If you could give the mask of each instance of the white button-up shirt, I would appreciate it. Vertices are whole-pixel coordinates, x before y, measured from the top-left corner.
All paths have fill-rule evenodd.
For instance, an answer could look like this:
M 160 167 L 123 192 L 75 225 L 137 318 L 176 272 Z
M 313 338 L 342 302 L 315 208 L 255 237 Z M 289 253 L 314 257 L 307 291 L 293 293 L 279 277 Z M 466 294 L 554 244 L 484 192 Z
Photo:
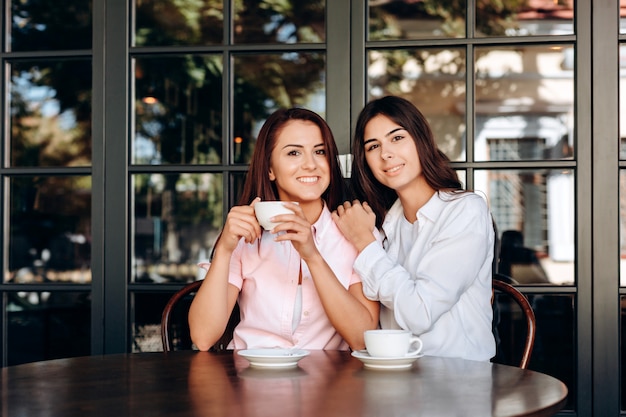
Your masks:
M 389 210 L 382 226 L 386 239 L 383 246 L 378 242 L 372 243 L 358 255 L 354 268 L 361 275 L 365 296 L 381 302 L 381 327 L 409 329 L 423 340 L 423 353 L 427 355 L 465 358 L 476 360 L 488 360 L 495 355 L 495 343 L 492 331 L 492 267 L 494 232 L 490 213 L 484 199 L 477 194 L 468 192 L 454 194 L 441 192 L 435 194 L 417 213 L 417 221 L 411 225 L 405 218 L 399 199 Z

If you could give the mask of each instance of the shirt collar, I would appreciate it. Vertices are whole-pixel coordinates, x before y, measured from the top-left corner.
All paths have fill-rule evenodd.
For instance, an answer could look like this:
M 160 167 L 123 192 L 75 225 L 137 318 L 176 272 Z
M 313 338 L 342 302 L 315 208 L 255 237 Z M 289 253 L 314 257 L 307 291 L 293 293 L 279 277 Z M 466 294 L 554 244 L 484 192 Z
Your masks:
M 428 220 L 435 223 L 441 213 L 446 202 L 450 199 L 451 193 L 443 191 L 436 191 L 426 204 L 419 209 L 416 214 L 418 221 L 424 220 Z M 387 213 L 384 221 L 382 227 L 386 237 L 390 240 L 392 239 L 395 232 L 395 227 L 393 226 L 401 216 L 404 216 L 403 209 L 399 199 L 397 199 Z

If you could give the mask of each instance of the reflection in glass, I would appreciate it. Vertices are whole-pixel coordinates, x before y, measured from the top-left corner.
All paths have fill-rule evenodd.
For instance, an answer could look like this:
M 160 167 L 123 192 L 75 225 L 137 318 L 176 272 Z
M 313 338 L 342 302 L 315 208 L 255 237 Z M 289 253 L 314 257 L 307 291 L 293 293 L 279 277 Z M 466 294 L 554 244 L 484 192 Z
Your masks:
M 476 32 L 477 36 L 501 37 L 506 36 L 525 36 L 570 35 L 574 33 L 574 0 L 541 0 L 528 2 L 515 0 L 484 0 L 476 3 L 475 13 L 476 17 Z
M 619 44 L 619 62 L 620 68 L 619 91 L 619 113 L 620 141 L 619 145 L 620 149 L 620 160 L 626 160 L 626 44 Z M 623 10 L 626 15 L 626 2 L 624 2 L 625 6 Z M 626 23 L 626 18 L 622 20 Z
M 134 164 L 220 164 L 222 155 L 222 70 L 221 57 L 217 55 L 190 55 L 169 57 L 143 57 L 135 59 L 135 108 L 134 127 L 135 135 L 132 140 L 132 160 Z
M 230 182 L 232 190 L 231 189 L 231 194 L 234 200 L 230 206 L 237 204 L 242 195 L 246 176 L 247 176 L 247 172 L 243 173 L 236 172 L 238 173 L 232 173 L 230 177 L 231 178 Z
M 10 160 L 12 166 L 26 167 L 39 166 L 85 166 L 91 164 L 91 110 L 92 70 L 90 60 L 68 60 L 11 62 L 11 79 L 9 84 L 10 128 Z
M 498 271 L 509 275 L 520 284 L 538 284 L 573 285 L 575 280 L 574 269 L 575 253 L 574 230 L 574 197 L 575 185 L 574 172 L 570 170 L 487 170 L 475 172 L 475 189 L 486 194 L 499 234 L 501 247 Z
M 164 46 L 220 44 L 223 39 L 223 0 L 186 1 L 162 0 L 139 0 L 130 3 L 134 6 L 135 30 L 134 41 L 134 46 Z
M 457 172 L 458 177 L 464 189 L 467 189 L 467 171 L 465 170 L 458 169 Z
M 318 53 L 308 53 L 289 52 L 278 54 L 265 54 L 261 55 L 239 54 L 234 57 L 234 71 L 235 75 L 234 92 L 234 112 L 233 159 L 235 163 L 248 163 L 250 159 L 259 130 L 269 115 L 278 108 L 300 106 L 314 111 L 324 117 L 326 96 L 325 83 L 325 55 Z
M 85 356 L 90 354 L 91 301 L 89 292 L 63 292 L 57 291 L 47 292 L 19 291 L 21 292 L 6 292 L 7 332 L 7 366 L 31 362 L 70 357 Z
M 10 5 L 10 14 L 9 18 L 11 23 L 10 46 L 11 51 L 63 50 L 90 49 L 92 44 L 92 0 L 84 0 L 43 1 L 27 0 L 11 0 Z
M 466 4 L 465 0 L 443 2 L 439 0 L 426 0 L 422 1 L 408 0 L 369 0 L 369 41 L 401 39 L 416 39 L 465 37 L 466 17 Z
M 142 174 L 133 176 L 134 212 L 132 235 L 133 249 L 131 280 L 135 282 L 190 282 L 204 277 L 196 263 L 209 259 L 215 240 L 222 227 L 223 181 L 221 174 L 181 174 Z
M 163 351 L 161 336 L 161 316 L 164 309 L 173 292 L 165 293 L 135 293 L 131 294 L 131 311 L 130 318 L 132 333 L 132 352 L 158 352 Z M 182 318 L 178 309 L 174 309 L 171 319 L 173 323 L 177 323 L 182 322 Z M 181 304 L 190 305 L 181 300 Z
M 404 39 L 462 38 L 466 36 L 466 1 L 416 0 L 369 0 L 369 41 Z M 506 0 L 502 1 L 486 0 L 475 2 L 475 35 L 481 37 L 499 37 L 522 36 L 569 35 L 574 33 L 574 0 L 522 2 L 515 0 Z
M 91 177 L 34 177 L 22 176 L 11 178 L 9 183 L 11 200 L 9 218 L 8 271 L 4 281 L 14 283 L 39 283 L 52 282 L 89 283 L 91 279 Z
M 621 363 L 620 372 L 620 381 L 624 381 L 626 377 L 626 296 L 621 295 L 620 298 L 620 346 L 620 365 Z M 620 385 L 620 410 L 626 410 L 626 384 L 622 382 Z M 625 219 L 622 216 L 622 221 Z M 625 235 L 621 234 L 622 238 Z M 621 285 L 624 285 L 623 280 Z
M 619 187 L 620 193 L 619 197 L 620 205 L 620 280 L 620 286 L 626 286 L 626 170 L 621 169 L 619 177 L 620 183 Z
M 570 295 L 526 294 L 535 314 L 537 323 L 535 344 L 532 352 L 529 369 L 550 375 L 564 382 L 568 388 L 569 392 L 565 409 L 572 409 L 576 403 L 574 354 L 575 326 L 574 315 L 575 297 Z M 497 294 L 494 300 L 494 329 L 494 333 L 498 347 L 497 362 L 518 366 L 526 334 L 526 326 L 518 306 L 505 295 Z
M 464 140 L 466 88 L 465 84 L 466 58 L 464 49 L 446 49 L 424 48 L 418 49 L 384 50 L 370 50 L 368 56 L 368 100 L 388 95 L 396 95 L 406 98 L 418 107 L 429 121 L 438 145 L 452 160 L 465 160 L 465 144 Z
M 285 0 L 280 2 L 265 0 L 234 1 L 234 42 L 240 44 L 293 43 L 321 43 L 325 41 L 325 22 L 326 0 Z
M 566 64 L 573 52 L 572 46 L 549 46 L 529 46 L 510 48 L 476 48 L 476 79 L 475 159 L 479 161 L 492 160 L 547 160 L 572 159 L 574 152 L 574 94 L 573 71 Z

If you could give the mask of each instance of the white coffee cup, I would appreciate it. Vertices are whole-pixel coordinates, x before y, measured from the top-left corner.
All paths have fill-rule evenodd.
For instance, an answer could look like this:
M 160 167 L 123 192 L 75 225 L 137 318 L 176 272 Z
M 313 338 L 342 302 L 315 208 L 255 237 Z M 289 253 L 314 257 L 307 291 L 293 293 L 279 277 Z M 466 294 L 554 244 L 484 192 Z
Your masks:
M 415 355 L 419 354 L 422 348 L 422 342 L 420 338 L 413 335 L 409 330 L 393 329 L 378 329 L 374 330 L 367 330 L 364 334 L 364 340 L 368 354 L 373 357 L 396 357 L 396 358 Z
M 293 211 L 289 209 L 284 206 L 284 202 L 280 201 L 260 201 L 254 204 L 254 208 L 256 217 L 259 223 L 265 230 L 270 231 L 280 223 L 275 223 L 270 221 L 271 218 L 280 214 L 293 214 Z

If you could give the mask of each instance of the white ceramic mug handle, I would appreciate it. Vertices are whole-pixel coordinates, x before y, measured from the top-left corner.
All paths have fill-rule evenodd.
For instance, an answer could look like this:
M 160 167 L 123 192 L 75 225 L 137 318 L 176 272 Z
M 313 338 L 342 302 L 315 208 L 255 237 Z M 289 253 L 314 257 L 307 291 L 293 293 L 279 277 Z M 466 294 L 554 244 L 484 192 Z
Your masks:
M 419 354 L 419 353 L 422 349 L 422 342 L 420 338 L 416 336 L 412 336 L 410 340 L 410 346 L 414 349 L 410 349 L 407 355 L 414 355 Z M 414 345 L 417 345 L 417 348 L 414 348 Z

